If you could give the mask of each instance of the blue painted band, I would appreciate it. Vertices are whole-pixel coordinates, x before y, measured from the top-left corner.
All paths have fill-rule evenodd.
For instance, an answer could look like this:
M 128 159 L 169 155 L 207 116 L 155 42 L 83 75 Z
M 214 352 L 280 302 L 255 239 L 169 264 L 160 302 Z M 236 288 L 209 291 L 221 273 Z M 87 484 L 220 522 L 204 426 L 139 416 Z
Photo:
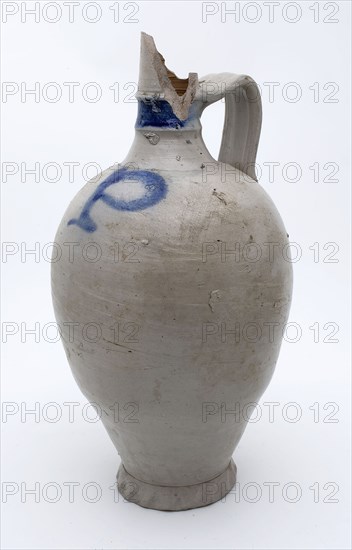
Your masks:
M 138 100 L 138 111 L 137 120 L 135 126 L 137 128 L 148 126 L 163 128 L 177 129 L 185 127 L 193 117 L 191 113 L 186 120 L 180 120 L 174 113 L 170 105 L 167 101 L 148 98 Z

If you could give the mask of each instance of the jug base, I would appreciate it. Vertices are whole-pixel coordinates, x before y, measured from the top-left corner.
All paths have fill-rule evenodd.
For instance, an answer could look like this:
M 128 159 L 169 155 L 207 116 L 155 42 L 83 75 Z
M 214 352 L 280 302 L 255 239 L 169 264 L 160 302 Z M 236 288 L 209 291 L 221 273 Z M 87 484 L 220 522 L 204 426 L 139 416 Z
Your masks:
M 236 466 L 231 458 L 229 465 L 225 471 L 211 480 L 197 484 L 186 486 L 159 486 L 140 481 L 128 473 L 122 463 L 117 474 L 117 480 L 118 490 L 125 500 L 132 502 L 146 508 L 164 511 L 178 511 L 191 509 L 206 506 L 222 499 L 233 487 L 236 481 Z

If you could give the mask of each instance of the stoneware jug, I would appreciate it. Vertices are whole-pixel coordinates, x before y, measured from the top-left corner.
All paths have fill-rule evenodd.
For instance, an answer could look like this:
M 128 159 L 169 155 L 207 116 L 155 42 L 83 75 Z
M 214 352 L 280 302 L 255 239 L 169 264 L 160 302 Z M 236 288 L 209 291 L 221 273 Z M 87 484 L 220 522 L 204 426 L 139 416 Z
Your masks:
M 223 498 L 236 483 L 236 470 L 232 455 L 246 427 L 250 405 L 257 403 L 271 378 L 277 361 L 291 300 L 292 277 L 291 264 L 283 252 L 288 246 L 287 234 L 279 214 L 270 198 L 256 180 L 255 161 L 261 126 L 261 101 L 256 83 L 248 76 L 226 73 L 198 78 L 197 73 L 189 73 L 188 79 L 181 79 L 168 69 L 151 36 L 142 32 L 138 92 L 138 112 L 133 143 L 124 162 L 111 167 L 86 184 L 71 202 L 61 222 L 55 240 L 60 249 L 70 251 L 52 264 L 52 290 L 55 313 L 66 354 L 76 381 L 86 398 L 93 403 L 121 458 L 117 478 L 118 488 L 123 497 L 144 507 L 162 510 L 183 510 L 207 505 Z M 208 151 L 202 137 L 200 118 L 205 107 L 224 98 L 225 119 L 219 160 L 215 160 Z

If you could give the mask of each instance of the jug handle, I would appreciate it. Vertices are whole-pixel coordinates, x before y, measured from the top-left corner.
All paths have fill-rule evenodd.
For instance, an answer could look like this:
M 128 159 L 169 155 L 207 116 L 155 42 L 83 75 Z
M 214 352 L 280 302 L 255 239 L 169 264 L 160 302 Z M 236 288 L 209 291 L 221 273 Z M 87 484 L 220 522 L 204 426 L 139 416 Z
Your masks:
M 203 104 L 202 111 L 209 105 L 225 97 L 225 114 L 223 132 L 219 156 L 219 162 L 227 163 L 237 168 L 257 182 L 255 170 L 255 162 L 260 136 L 262 117 L 262 110 L 260 92 L 256 82 L 250 77 L 246 75 L 238 75 L 230 73 L 208 74 L 199 80 L 201 97 Z

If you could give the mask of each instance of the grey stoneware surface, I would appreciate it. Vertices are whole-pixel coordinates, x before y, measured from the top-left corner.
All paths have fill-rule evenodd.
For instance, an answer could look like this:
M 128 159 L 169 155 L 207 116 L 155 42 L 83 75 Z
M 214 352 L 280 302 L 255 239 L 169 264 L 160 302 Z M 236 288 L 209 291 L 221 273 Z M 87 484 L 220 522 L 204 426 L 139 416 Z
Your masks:
M 228 409 L 258 401 L 271 379 L 280 350 L 282 329 L 287 321 L 291 301 L 292 267 L 282 254 L 269 252 L 280 250 L 288 244 L 285 227 L 271 199 L 255 180 L 254 165 L 261 127 L 261 102 L 255 82 L 249 76 L 226 73 L 199 78 L 194 72 L 185 80 L 179 79 L 168 70 L 151 37 L 142 32 L 141 43 L 140 78 L 137 97 L 148 118 L 139 117 L 130 151 L 122 163 L 109 168 L 82 188 L 70 204 L 57 231 L 56 241 L 63 249 L 66 242 L 78 243 L 81 249 L 93 242 L 104 252 L 98 262 L 89 262 L 82 254 L 52 263 L 52 291 L 56 318 L 62 329 L 62 341 L 75 379 L 84 395 L 103 409 L 102 421 L 122 460 L 117 479 L 119 490 L 126 499 L 144 507 L 162 510 L 183 510 L 207 505 L 220 499 L 232 488 L 237 478 L 232 455 L 246 427 L 246 418 L 227 415 L 223 423 L 215 412 L 224 405 Z M 200 118 L 203 108 L 224 97 L 226 106 L 224 128 L 219 161 L 211 156 L 202 138 Z M 219 327 L 233 328 L 236 322 L 240 327 L 261 326 L 262 338 L 240 337 L 234 345 L 226 345 Z M 95 322 L 103 336 L 96 341 L 83 337 L 80 330 L 72 342 L 68 325 L 73 322 L 83 326 Z M 115 324 L 138 326 L 138 337 L 116 342 L 110 328 Z M 132 403 L 130 419 L 117 421 L 113 410 L 117 403 L 122 407 Z M 116 262 L 116 244 L 133 243 L 134 250 L 124 248 L 126 257 Z M 173 123 L 161 123 L 163 105 Z M 240 252 L 239 260 L 228 251 L 236 246 Z M 269 326 L 275 327 L 274 338 L 270 334 Z M 114 181 L 107 179 L 120 172 Z

